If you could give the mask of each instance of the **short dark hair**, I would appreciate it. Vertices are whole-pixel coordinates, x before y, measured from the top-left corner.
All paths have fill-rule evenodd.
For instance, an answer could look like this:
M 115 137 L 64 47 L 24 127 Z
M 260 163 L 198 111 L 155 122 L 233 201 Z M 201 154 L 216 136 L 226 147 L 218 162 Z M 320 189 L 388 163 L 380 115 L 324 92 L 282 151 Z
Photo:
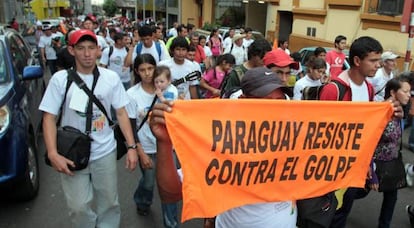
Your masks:
M 318 58 L 315 56 L 311 56 L 307 62 L 306 65 L 308 70 L 311 69 L 318 69 L 325 68 L 326 70 L 326 64 L 325 60 L 321 59 L 322 58 Z
M 317 47 L 314 51 L 314 55 L 317 56 L 318 56 L 322 53 L 326 53 L 326 49 L 322 47 Z
M 335 38 L 334 43 L 337 44 L 339 43 L 343 40 L 347 40 L 347 38 L 346 37 L 342 35 L 339 35 Z
M 184 24 L 180 24 L 182 25 L 179 25 L 176 29 L 178 33 L 181 33 L 183 29 L 187 29 L 187 28 Z
M 285 38 L 280 38 L 278 42 L 278 46 L 280 47 L 282 45 L 286 42 L 289 41 Z
M 228 53 L 221 55 L 217 57 L 216 65 L 219 65 L 224 62 L 234 65 L 235 63 L 235 58 L 232 54 Z
M 144 25 L 146 26 L 143 26 L 138 29 L 138 33 L 140 37 L 145 37 L 154 35 L 153 34 L 153 30 L 150 26 Z
M 119 32 L 115 33 L 113 38 L 114 42 L 117 42 L 117 40 L 122 40 L 124 36 L 124 34 Z
M 248 58 L 249 60 L 256 56 L 260 57 L 262 60 L 266 53 L 272 50 L 272 48 L 269 42 L 266 40 L 262 38 L 254 40 L 254 41 L 248 48 Z
M 349 53 L 350 67 L 355 66 L 354 59 L 354 57 L 359 57 L 361 60 L 365 58 L 369 53 L 373 52 L 377 53 L 381 53 L 383 52 L 383 48 L 379 41 L 374 38 L 368 36 L 364 36 L 355 40 L 351 45 Z
M 172 51 L 176 48 L 178 47 L 185 48 L 186 48 L 188 52 L 189 48 L 189 44 L 186 39 L 186 38 L 178 36 L 179 37 L 174 38 L 170 47 L 171 52 Z

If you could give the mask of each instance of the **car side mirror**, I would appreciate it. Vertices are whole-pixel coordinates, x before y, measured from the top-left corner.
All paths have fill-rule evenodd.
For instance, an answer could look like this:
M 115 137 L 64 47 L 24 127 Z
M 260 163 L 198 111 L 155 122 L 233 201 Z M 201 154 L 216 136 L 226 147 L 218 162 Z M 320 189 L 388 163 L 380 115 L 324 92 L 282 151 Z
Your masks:
M 25 66 L 23 72 L 23 80 L 28 80 L 40 78 L 43 76 L 43 68 L 42 70 L 41 66 Z

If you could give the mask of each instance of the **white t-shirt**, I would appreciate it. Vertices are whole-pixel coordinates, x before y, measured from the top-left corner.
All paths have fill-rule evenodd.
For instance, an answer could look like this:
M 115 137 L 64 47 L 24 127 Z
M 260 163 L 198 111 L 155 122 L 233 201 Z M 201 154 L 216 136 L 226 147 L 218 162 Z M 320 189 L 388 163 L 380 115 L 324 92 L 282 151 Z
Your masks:
M 131 79 L 130 72 L 130 68 L 124 66 L 124 61 L 128 53 L 125 47 L 120 49 L 117 48 L 113 46 L 113 52 L 109 58 L 109 54 L 110 48 L 105 48 L 107 49 L 103 50 L 102 55 L 100 61 L 101 64 L 106 65 L 108 69 L 115 71 L 119 76 L 120 77 L 122 82 L 129 82 Z
M 117 109 L 124 107 L 129 103 L 129 98 L 117 74 L 109 69 L 98 67 L 100 74 L 94 92 L 95 96 L 100 100 L 108 115 L 111 117 L 110 107 Z M 93 140 L 91 144 L 91 152 L 90 161 L 96 160 L 106 155 L 115 150 L 116 146 L 116 142 L 114 138 L 113 131 L 108 122 L 105 116 L 95 104 L 93 104 L 92 124 L 90 136 Z M 67 70 L 62 70 L 54 74 L 50 80 L 38 110 L 50 113 L 57 116 L 60 110 L 60 107 L 65 95 L 67 79 Z M 68 107 L 74 94 L 85 93 L 77 87 L 76 83 L 72 82 L 70 87 L 66 96 L 66 101 L 63 108 L 63 113 L 61 122 L 61 126 L 71 126 L 85 132 L 86 120 L 86 115 Z M 93 78 L 92 74 L 85 75 L 78 73 L 80 77 L 86 84 L 89 89 L 92 89 Z
M 230 47 L 233 42 L 232 43 L 232 38 L 230 37 L 226 37 L 223 42 L 223 47 L 226 51 L 227 48 L 231 48 Z
M 374 93 L 376 94 L 374 98 L 374 101 L 384 101 L 385 91 L 385 86 L 388 81 L 394 77 L 393 72 L 389 73 L 391 74 L 389 75 L 385 72 L 383 68 L 381 68 L 377 70 L 375 76 L 371 78 L 372 77 L 367 77 L 367 80 L 373 85 L 374 89 Z
M 108 44 L 103 36 L 98 35 L 96 36 L 97 38 L 98 46 L 99 46 L 101 50 L 103 50 L 108 47 L 109 47 L 109 44 Z
M 194 63 L 186 59 L 185 59 L 183 64 L 179 65 L 175 63 L 174 58 L 162 61 L 157 65 L 164 65 L 170 68 L 172 79 L 172 81 L 183 78 L 184 77 L 188 74 L 195 71 L 200 71 L 200 68 L 198 64 L 194 64 Z M 186 82 L 176 86 L 178 91 L 178 95 L 184 97 L 184 99 L 191 99 L 189 88 L 191 86 L 195 86 L 199 84 L 200 83 L 196 80 L 194 81 Z
M 293 99 L 296 100 L 301 100 L 302 98 L 302 90 L 306 87 L 311 87 L 323 85 L 319 79 L 316 80 L 312 80 L 308 75 L 306 75 L 304 77 L 300 79 L 295 83 L 294 90 L 294 94 Z
M 208 57 L 212 56 L 212 52 L 210 47 L 206 45 L 203 47 L 206 57 Z
M 292 228 L 296 227 L 297 215 L 297 210 L 295 204 L 291 201 L 285 201 L 281 202 L 258 203 L 254 204 L 246 205 L 240 207 L 234 208 L 217 215 L 215 225 L 216 228 L 229 228 L 233 227 L 242 228 L 250 228 L 255 227 L 266 228 L 279 227 Z
M 176 87 L 174 85 L 170 84 L 163 92 L 163 95 L 166 100 L 172 101 L 178 99 L 178 91 Z
M 248 39 L 244 38 L 243 41 L 243 45 L 246 49 L 247 48 L 255 41 L 252 39 Z
M 40 38 L 38 46 L 40 47 L 38 48 L 44 48 L 45 50 L 45 55 L 47 60 L 56 60 L 57 58 L 55 49 L 52 46 L 52 39 L 56 36 L 53 34 L 50 36 L 42 35 Z
M 225 54 L 228 53 L 232 54 L 235 58 L 235 65 L 240 65 L 247 61 L 247 47 L 246 49 L 243 45 L 239 46 L 235 44 L 233 44 L 233 48 L 231 50 L 232 44 L 229 44 L 231 45 L 227 47 L 224 52 Z
M 167 50 L 164 44 L 160 42 L 161 53 L 161 59 L 160 57 L 158 51 L 154 42 L 152 42 L 152 46 L 149 48 L 145 47 L 145 45 L 142 45 L 141 54 L 147 53 L 152 55 L 154 58 L 157 64 L 159 63 L 160 59 L 162 60 L 166 60 L 171 58 L 170 55 L 164 50 Z M 137 49 L 138 43 L 134 48 L 134 49 L 132 56 L 132 60 L 131 60 L 133 63 L 137 55 Z
M 367 82 L 364 82 L 360 85 L 355 84 L 352 80 L 349 80 L 350 85 L 352 94 L 352 101 L 369 101 L 369 96 L 368 87 L 366 83 Z
M 155 96 L 155 93 L 151 94 L 147 92 L 142 88 L 141 83 L 139 83 L 128 89 L 127 93 L 131 101 L 127 106 L 127 110 L 129 118 L 136 119 L 137 128 L 139 127 L 143 119 L 146 115 L 148 111 Z M 145 153 L 152 154 L 156 153 L 156 139 L 153 135 L 147 121 L 142 127 L 137 134 L 141 144 Z

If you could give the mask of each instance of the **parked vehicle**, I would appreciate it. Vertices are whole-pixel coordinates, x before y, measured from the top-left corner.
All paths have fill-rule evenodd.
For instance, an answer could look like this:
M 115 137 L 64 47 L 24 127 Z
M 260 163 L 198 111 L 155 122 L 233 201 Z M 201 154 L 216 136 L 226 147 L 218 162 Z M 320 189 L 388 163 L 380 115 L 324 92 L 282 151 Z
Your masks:
M 228 36 L 228 32 L 230 28 L 231 27 L 221 27 L 217 30 L 219 30 L 219 32 L 223 38 L 223 39 L 227 37 Z M 258 31 L 252 31 L 253 37 L 253 39 L 264 39 L 264 37 L 262 33 Z M 235 32 L 236 34 L 241 32 L 241 30 L 239 29 L 235 29 Z
M 23 37 L 15 31 L 4 27 L 0 27 L 0 188 L 3 197 L 13 197 L 18 200 L 29 200 L 34 198 L 38 194 L 39 186 L 39 168 L 37 155 L 38 135 L 41 129 L 41 120 L 42 114 L 37 110 L 45 88 L 45 84 L 43 78 L 43 70 L 37 63 L 36 54 Z
M 314 52 L 317 47 L 315 46 L 311 46 L 313 47 L 305 47 L 299 50 L 299 53 L 301 57 L 300 63 L 302 66 L 303 72 L 306 72 L 306 64 L 310 57 L 314 55 Z M 349 69 L 350 67 L 348 58 L 349 54 L 349 50 L 347 49 L 346 48 L 343 52 L 345 53 L 346 57 L 344 65 L 344 70 Z M 327 52 L 333 49 L 332 47 L 323 47 L 326 51 Z

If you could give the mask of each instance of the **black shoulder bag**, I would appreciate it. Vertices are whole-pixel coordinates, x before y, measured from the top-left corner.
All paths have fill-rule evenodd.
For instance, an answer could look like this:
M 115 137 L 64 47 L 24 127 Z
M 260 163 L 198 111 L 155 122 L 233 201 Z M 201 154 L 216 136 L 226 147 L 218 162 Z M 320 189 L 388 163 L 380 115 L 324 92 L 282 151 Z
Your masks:
M 80 84 L 77 83 L 79 87 L 83 86 L 86 87 L 86 85 L 79 77 L 73 69 L 69 69 L 67 78 L 68 77 L 63 101 L 61 105 L 59 117 L 57 123 L 58 123 L 57 134 L 57 149 L 59 154 L 70 160 L 74 162 L 75 166 L 76 167 L 68 166 L 71 171 L 81 170 L 87 167 L 89 160 L 91 151 L 90 150 L 92 138 L 89 136 L 91 131 L 92 115 L 92 101 L 89 99 L 87 108 L 86 117 L 86 128 L 84 133 L 78 129 L 71 126 L 64 126 L 60 127 L 63 107 L 66 101 L 67 93 L 71 85 L 72 81 L 76 82 L 73 73 L 83 82 Z M 96 75 L 97 68 L 95 68 L 92 89 L 93 91 L 98 80 L 99 72 Z M 46 153 L 45 160 L 47 165 L 51 166 L 50 159 L 49 161 L 48 157 Z

